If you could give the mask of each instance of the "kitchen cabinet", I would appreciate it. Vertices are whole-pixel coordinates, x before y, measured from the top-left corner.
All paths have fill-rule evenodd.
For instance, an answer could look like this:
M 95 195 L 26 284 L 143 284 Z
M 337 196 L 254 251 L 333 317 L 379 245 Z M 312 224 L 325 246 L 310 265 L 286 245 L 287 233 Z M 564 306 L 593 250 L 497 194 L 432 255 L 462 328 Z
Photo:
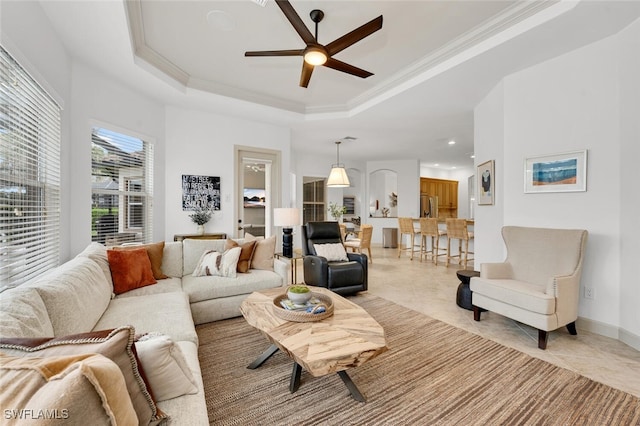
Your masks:
M 420 178 L 420 188 L 421 194 L 438 197 L 438 217 L 443 218 L 451 217 L 453 218 L 457 217 L 458 199 L 458 181 L 432 178 Z

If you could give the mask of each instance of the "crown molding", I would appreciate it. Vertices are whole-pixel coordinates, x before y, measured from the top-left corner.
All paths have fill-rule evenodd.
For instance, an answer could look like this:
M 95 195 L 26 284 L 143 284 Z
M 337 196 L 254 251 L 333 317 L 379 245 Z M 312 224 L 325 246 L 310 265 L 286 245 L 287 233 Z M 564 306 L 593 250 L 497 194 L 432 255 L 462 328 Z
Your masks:
M 181 85 L 183 89 L 190 88 L 296 113 L 304 114 L 306 120 L 318 120 L 351 117 L 393 96 L 432 78 L 537 26 L 573 9 L 579 2 L 574 0 L 548 0 L 517 2 L 506 10 L 473 29 L 463 34 L 427 56 L 415 62 L 396 74 L 384 80 L 379 84 L 343 104 L 325 105 L 306 107 L 301 103 L 288 100 L 211 81 L 194 78 L 175 64 L 165 58 L 146 44 L 142 17 L 141 0 L 125 0 L 126 11 L 135 63 L 141 60 Z

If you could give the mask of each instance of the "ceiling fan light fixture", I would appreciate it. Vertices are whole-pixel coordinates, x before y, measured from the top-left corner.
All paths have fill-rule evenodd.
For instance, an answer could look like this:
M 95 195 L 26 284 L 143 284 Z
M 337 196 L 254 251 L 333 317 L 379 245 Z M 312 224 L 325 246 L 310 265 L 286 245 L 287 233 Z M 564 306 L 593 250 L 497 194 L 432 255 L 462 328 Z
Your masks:
M 332 168 L 326 184 L 327 187 L 341 188 L 350 186 L 350 182 L 347 174 L 343 164 L 340 163 L 339 158 L 339 146 L 341 143 L 341 141 L 336 141 L 337 155 L 337 163 L 332 165 Z
M 309 65 L 318 66 L 323 65 L 327 60 L 327 55 L 323 49 L 319 47 L 315 46 L 309 46 L 305 51 L 304 55 L 304 59 Z

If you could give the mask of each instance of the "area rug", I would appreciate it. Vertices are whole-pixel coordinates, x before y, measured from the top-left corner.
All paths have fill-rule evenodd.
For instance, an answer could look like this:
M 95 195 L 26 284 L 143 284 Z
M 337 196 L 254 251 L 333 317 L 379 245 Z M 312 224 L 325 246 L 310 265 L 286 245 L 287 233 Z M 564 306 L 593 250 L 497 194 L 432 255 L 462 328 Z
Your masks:
M 530 425 L 640 425 L 640 399 L 566 370 L 375 296 L 364 294 L 350 299 L 367 310 L 385 329 L 389 350 L 367 363 L 347 372 L 367 399 L 367 403 L 355 402 L 337 374 L 314 378 L 303 371 L 300 388 L 293 394 L 288 391 L 293 362 L 282 352 L 277 353 L 255 371 L 246 368 L 270 343 L 241 317 L 197 326 L 200 342 L 199 355 L 202 369 L 209 420 L 212 425 Z

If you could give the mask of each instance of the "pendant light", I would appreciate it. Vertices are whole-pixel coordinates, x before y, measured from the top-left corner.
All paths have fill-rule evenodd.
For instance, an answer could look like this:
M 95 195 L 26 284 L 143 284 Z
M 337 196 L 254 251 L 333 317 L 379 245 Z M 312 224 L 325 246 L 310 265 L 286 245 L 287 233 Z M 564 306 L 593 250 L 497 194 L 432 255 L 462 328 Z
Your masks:
M 331 171 L 327 181 L 327 187 L 334 187 L 338 188 L 343 187 L 349 187 L 350 183 L 345 169 L 343 164 L 340 163 L 339 158 L 339 147 L 342 141 L 336 141 L 335 143 L 337 147 L 337 163 L 332 165 Z

